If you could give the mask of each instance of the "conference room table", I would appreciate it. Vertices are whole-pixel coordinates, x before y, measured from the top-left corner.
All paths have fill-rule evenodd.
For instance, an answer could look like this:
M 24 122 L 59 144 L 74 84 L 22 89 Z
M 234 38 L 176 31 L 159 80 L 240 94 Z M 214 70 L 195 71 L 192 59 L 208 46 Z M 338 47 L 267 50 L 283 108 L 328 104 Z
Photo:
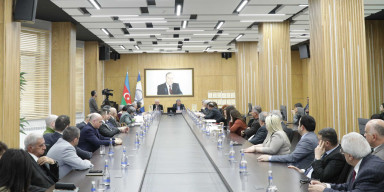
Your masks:
M 273 182 L 277 187 L 279 192 L 296 192 L 307 191 L 308 185 L 300 183 L 300 179 L 305 177 L 296 171 L 288 168 L 286 163 L 257 162 L 257 158 L 261 154 L 246 153 L 245 157 L 248 163 L 248 169 L 246 174 L 239 174 L 240 149 L 252 146 L 248 141 L 233 133 L 226 133 L 222 149 L 217 149 L 217 136 L 213 134 L 207 136 L 193 121 L 186 111 L 181 114 L 170 116 L 165 114 L 157 116 L 150 127 L 139 148 L 134 145 L 136 131 L 140 130 L 139 126 L 131 127 L 128 133 L 116 135 L 123 140 L 123 145 L 114 146 L 114 156 L 100 155 L 99 150 L 95 152 L 91 160 L 95 170 L 103 170 L 105 158 L 109 160 L 110 164 L 111 182 L 110 187 L 105 188 L 102 181 L 102 176 L 86 176 L 89 170 L 71 172 L 58 182 L 73 183 L 82 191 L 91 191 L 91 182 L 96 181 L 97 191 L 168 191 L 221 191 L 266 191 L 268 184 L 268 171 L 273 170 Z M 126 146 L 128 156 L 129 166 L 121 169 L 122 146 Z M 239 143 L 234 146 L 235 154 L 235 161 L 231 163 L 228 159 L 229 146 L 230 140 Z M 46 191 L 53 191 L 53 186 Z M 108 146 L 105 151 L 108 152 Z

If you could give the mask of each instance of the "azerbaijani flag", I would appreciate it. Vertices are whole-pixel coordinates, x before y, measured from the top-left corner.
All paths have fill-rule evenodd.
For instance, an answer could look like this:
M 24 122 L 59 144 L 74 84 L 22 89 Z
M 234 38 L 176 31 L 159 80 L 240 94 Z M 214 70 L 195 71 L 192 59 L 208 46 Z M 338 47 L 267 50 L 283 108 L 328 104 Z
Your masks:
M 141 79 L 140 72 L 139 72 L 137 80 L 136 88 L 135 97 L 135 102 L 141 102 L 141 106 L 140 111 L 142 112 L 146 111 L 144 109 L 144 104 L 143 95 L 142 88 Z
M 130 86 L 129 85 L 128 72 L 127 72 L 125 80 L 123 94 L 122 98 L 121 105 L 124 105 L 131 104 Z

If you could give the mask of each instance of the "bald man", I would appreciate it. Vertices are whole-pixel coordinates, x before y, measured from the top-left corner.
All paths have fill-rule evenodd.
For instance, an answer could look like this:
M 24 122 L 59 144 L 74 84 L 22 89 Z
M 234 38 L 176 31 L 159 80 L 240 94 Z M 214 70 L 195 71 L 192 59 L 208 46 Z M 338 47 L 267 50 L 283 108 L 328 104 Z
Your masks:
M 372 154 L 377 156 L 384 160 L 384 121 L 380 119 L 372 119 L 374 120 L 370 120 L 366 125 L 365 129 L 365 133 L 364 135 L 366 139 L 370 145 L 373 149 L 373 150 Z

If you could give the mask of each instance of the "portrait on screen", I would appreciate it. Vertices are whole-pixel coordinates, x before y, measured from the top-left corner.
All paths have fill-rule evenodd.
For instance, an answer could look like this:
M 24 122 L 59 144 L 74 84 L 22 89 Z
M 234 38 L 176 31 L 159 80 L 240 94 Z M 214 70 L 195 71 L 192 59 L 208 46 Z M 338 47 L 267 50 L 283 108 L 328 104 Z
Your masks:
M 159 97 L 176 96 L 178 97 L 183 96 L 193 96 L 193 69 L 187 68 L 189 69 L 145 69 L 145 96 L 161 96 Z

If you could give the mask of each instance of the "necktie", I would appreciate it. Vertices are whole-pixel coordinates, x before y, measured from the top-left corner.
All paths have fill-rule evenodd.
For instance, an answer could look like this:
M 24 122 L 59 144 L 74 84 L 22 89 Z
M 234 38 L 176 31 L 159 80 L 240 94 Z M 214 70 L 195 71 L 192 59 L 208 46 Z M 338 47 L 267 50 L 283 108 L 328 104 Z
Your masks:
M 353 183 L 355 181 L 356 173 L 354 169 L 352 176 L 351 183 Z
M 169 93 L 172 94 L 171 84 L 170 86 L 169 84 Z

